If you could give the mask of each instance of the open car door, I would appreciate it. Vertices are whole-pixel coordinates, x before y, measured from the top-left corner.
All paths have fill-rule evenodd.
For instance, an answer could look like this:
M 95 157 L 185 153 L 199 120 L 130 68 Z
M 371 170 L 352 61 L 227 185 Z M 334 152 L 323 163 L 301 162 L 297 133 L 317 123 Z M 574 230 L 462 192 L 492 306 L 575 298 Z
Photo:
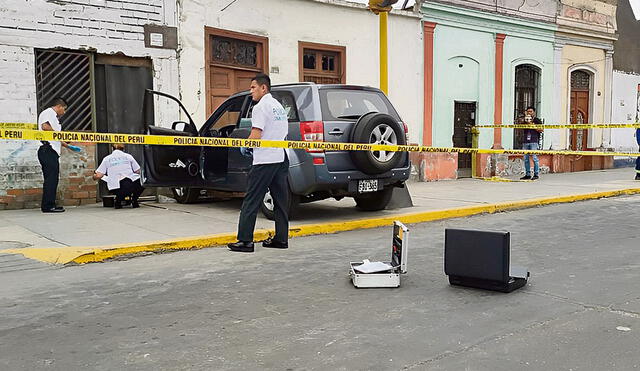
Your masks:
M 203 182 L 200 170 L 200 160 L 201 146 L 177 146 L 155 145 L 145 145 L 143 153 L 144 160 L 142 172 L 142 181 L 144 186 L 185 187 L 192 187 L 201 186 Z M 168 94 L 147 89 L 145 93 L 144 109 L 145 127 L 148 134 L 153 135 L 179 136 L 198 137 L 198 131 L 191 117 L 181 102 L 176 98 Z M 153 111 L 151 103 L 156 96 L 174 101 L 180 108 L 183 114 L 188 118 L 188 122 L 182 121 L 176 121 L 172 123 L 171 128 L 156 126 L 153 117 Z

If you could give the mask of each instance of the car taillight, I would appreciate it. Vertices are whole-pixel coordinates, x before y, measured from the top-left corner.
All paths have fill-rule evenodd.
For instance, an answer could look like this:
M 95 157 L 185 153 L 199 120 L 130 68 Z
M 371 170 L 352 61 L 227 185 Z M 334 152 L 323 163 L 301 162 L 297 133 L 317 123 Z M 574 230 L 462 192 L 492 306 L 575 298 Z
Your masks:
M 409 142 L 409 132 L 408 134 L 409 129 L 408 125 L 404 122 L 402 122 L 404 128 L 405 136 L 406 141 L 404 142 L 408 144 Z
M 324 123 L 321 121 L 309 121 L 305 122 L 300 122 L 300 130 L 302 141 L 311 142 L 324 142 Z M 307 152 L 324 152 L 321 150 L 307 150 Z

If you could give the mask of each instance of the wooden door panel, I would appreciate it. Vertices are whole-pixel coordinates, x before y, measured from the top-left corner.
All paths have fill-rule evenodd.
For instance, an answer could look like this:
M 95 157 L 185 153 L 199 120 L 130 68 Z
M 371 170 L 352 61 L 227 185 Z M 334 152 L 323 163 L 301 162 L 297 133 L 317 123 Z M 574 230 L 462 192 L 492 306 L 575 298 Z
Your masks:
M 589 123 L 589 119 L 588 115 L 589 111 L 589 91 L 577 91 L 571 91 L 570 100 L 570 124 L 585 124 Z M 586 150 L 588 141 L 588 130 L 583 130 L 571 129 L 571 150 Z
M 250 89 L 251 82 L 253 78 L 258 73 L 251 71 L 243 71 L 237 70 L 234 77 L 235 89 L 233 93 Z

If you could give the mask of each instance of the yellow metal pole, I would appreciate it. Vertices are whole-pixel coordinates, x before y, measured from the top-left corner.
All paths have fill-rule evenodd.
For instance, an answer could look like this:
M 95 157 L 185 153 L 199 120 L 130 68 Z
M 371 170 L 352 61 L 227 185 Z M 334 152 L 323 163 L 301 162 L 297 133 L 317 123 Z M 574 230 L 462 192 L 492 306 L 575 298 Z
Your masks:
M 388 29 L 388 12 L 380 12 L 379 15 L 380 37 L 380 88 L 384 93 L 388 95 L 388 35 L 387 31 Z
M 479 129 L 474 126 L 472 128 L 471 126 L 472 140 L 472 148 L 478 148 L 479 142 L 479 136 L 480 132 Z M 479 176 L 476 174 L 478 163 L 477 164 L 478 159 L 478 154 L 479 153 L 475 152 L 472 155 L 472 178 Z

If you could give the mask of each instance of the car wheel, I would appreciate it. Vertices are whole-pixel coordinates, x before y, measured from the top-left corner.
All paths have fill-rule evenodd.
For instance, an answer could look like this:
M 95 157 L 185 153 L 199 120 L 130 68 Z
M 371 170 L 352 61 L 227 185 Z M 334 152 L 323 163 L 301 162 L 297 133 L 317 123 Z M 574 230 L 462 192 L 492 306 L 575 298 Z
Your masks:
M 275 211 L 274 213 L 275 206 L 269 190 L 265 195 L 261 206 L 261 210 L 263 214 L 267 219 L 271 220 L 275 220 Z M 299 196 L 293 194 L 289 191 L 288 204 L 288 219 L 290 220 L 294 217 L 296 212 L 299 205 L 300 200 Z
M 177 202 L 183 204 L 194 203 L 198 201 L 200 194 L 201 190 L 196 188 L 182 187 L 172 188 L 172 192 Z
M 350 139 L 352 143 L 382 144 L 389 145 L 406 145 L 406 140 L 404 130 L 396 121 L 394 118 L 386 114 L 373 112 L 363 115 L 356 123 Z M 351 151 L 350 153 L 352 160 L 358 169 L 367 174 L 374 175 L 384 173 L 396 167 L 403 157 L 403 152 L 377 151 Z
M 365 211 L 377 211 L 382 210 L 389 204 L 393 192 L 393 188 L 391 187 L 379 191 L 361 195 L 357 196 L 354 196 L 355 201 L 358 208 Z

